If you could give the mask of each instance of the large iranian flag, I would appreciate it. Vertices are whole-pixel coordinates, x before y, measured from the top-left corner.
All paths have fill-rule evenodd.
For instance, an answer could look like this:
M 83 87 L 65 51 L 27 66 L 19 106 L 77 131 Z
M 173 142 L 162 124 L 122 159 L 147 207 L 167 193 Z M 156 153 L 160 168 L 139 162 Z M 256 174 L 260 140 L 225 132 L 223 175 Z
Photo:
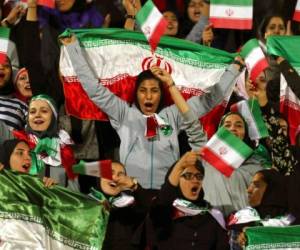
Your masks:
M 296 143 L 295 142 L 295 134 L 296 130 L 300 123 L 300 100 L 293 91 L 288 85 L 283 75 L 281 75 L 280 90 L 280 111 L 285 118 L 288 122 L 289 126 L 290 139 L 292 144 Z M 293 66 L 296 71 L 300 74 L 300 36 L 272 36 L 267 39 L 267 49 L 269 54 L 274 55 L 281 56 L 287 60 Z
M 202 150 L 202 159 L 204 160 L 214 167 L 227 177 L 230 177 L 234 170 L 235 170 L 254 152 L 251 148 L 236 136 L 223 127 L 221 127 L 217 132 L 207 143 Z
M 134 98 L 135 80 L 137 75 L 142 71 L 148 69 L 153 65 L 157 65 L 167 70 L 172 76 L 177 86 L 181 91 L 184 97 L 187 99 L 193 96 L 199 96 L 206 92 L 208 88 L 218 82 L 225 69 L 232 61 L 235 55 L 215 49 L 203 46 L 180 39 L 168 37 L 162 37 L 158 48 L 155 55 L 153 55 L 143 34 L 139 32 L 128 31 L 121 29 L 94 29 L 92 30 L 73 30 L 80 41 L 83 48 L 86 54 L 86 58 L 93 69 L 100 82 L 122 99 L 132 104 Z M 72 115 L 84 119 L 90 119 L 103 120 L 107 118 L 96 105 L 91 101 L 83 90 L 79 82 L 72 65 L 68 57 L 67 50 L 62 46 L 60 62 L 60 68 L 64 85 L 67 112 Z M 206 129 L 211 136 L 215 130 L 212 128 L 217 125 L 224 111 L 228 100 L 224 100 L 209 113 L 207 117 L 202 119 Z M 171 104 L 167 91 L 165 91 L 166 97 L 166 105 Z
M 73 192 L 57 185 L 46 188 L 40 179 L 36 177 L 7 170 L 0 170 L 0 249 L 30 249 L 61 250 L 71 250 L 75 249 L 84 250 L 100 250 L 105 236 L 108 219 L 108 212 L 104 207 L 102 203 L 105 198 L 100 202 L 91 199 L 82 194 Z
M 213 25 L 216 28 L 239 29 L 252 29 L 253 9 L 253 0 L 211 0 L 210 7 L 210 21 Z

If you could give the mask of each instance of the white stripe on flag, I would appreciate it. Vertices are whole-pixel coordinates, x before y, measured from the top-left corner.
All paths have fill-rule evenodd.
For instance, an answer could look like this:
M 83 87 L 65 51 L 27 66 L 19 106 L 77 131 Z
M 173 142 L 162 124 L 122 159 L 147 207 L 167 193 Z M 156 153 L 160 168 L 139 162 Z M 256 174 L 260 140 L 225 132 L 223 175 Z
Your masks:
M 100 169 L 99 170 L 100 162 L 98 161 L 94 161 L 96 162 L 85 162 L 85 171 L 86 175 L 97 176 L 101 176 Z
M 208 143 L 204 146 L 208 148 L 221 158 L 224 161 L 233 168 L 235 169 L 239 167 L 245 160 L 239 153 L 232 148 L 226 143 L 222 140 L 215 134 L 208 142 Z
M 259 47 L 254 47 L 256 48 L 252 49 L 250 53 L 246 56 L 245 61 L 247 68 L 250 68 L 251 70 L 252 71 L 255 66 L 260 60 L 265 58 L 264 54 L 263 53 L 261 48 Z
M 235 6 L 223 5 L 211 5 L 210 10 L 210 17 L 223 18 L 229 18 L 236 19 L 234 18 L 241 19 L 252 19 L 252 6 L 239 7 Z
M 8 45 L 8 40 L 6 39 L 0 38 L 0 52 L 2 52 L 6 54 L 7 53 Z
M 149 39 L 155 30 L 155 29 L 161 20 L 163 16 L 162 15 L 156 7 L 154 7 L 151 11 L 149 15 L 144 23 L 141 27 L 141 29 L 147 38 L 148 39 Z

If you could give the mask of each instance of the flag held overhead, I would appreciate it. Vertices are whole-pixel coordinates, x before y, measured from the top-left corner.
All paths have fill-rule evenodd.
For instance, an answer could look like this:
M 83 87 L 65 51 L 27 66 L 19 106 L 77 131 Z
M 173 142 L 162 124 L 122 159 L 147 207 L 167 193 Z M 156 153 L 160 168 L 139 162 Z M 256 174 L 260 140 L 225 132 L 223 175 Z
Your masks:
M 148 0 L 143 6 L 139 12 L 137 13 L 136 18 L 137 21 L 141 27 L 141 29 L 149 42 L 152 52 L 154 52 L 159 42 L 160 38 L 164 33 L 166 29 L 167 25 L 167 21 L 166 20 L 156 7 L 151 0 Z

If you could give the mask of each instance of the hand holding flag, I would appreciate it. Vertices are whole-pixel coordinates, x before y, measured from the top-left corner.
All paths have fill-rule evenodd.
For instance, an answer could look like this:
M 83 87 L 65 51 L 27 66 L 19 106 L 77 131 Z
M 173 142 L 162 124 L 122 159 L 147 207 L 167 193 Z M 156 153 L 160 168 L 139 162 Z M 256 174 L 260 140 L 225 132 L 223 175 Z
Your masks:
M 163 35 L 165 31 L 167 26 L 167 22 L 163 16 L 156 7 L 151 0 L 148 0 L 137 14 L 136 19 L 150 44 L 152 52 L 154 52 L 155 51 L 158 44 L 161 36 Z

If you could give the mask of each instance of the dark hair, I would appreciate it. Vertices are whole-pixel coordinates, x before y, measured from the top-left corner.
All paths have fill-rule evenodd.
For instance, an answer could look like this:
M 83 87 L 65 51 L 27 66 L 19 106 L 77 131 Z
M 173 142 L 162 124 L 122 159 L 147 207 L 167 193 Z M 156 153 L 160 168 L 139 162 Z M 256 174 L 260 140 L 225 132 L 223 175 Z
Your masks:
M 146 80 L 154 79 L 158 81 L 161 94 L 159 103 L 156 113 L 159 113 L 164 106 L 164 92 L 163 83 L 157 78 L 153 74 L 150 70 L 144 70 L 146 71 L 142 71 L 137 77 L 135 87 L 135 98 L 134 102 L 136 106 L 141 111 L 137 96 L 138 89 L 142 82 Z
M 7 61 L 10 67 L 10 71 L 11 70 L 10 76 L 8 80 L 4 85 L 5 86 L 0 87 L 0 95 L 5 95 L 12 94 L 15 90 L 13 83 L 13 70 L 10 59 L 7 55 Z
M 265 41 L 264 35 L 266 30 L 267 25 L 269 24 L 272 18 L 277 17 L 281 18 L 283 21 L 286 28 L 287 23 L 286 19 L 280 14 L 278 13 L 274 13 L 272 14 L 271 14 L 265 17 L 260 24 L 257 31 L 257 35 L 258 39 L 263 40 L 261 41 Z

